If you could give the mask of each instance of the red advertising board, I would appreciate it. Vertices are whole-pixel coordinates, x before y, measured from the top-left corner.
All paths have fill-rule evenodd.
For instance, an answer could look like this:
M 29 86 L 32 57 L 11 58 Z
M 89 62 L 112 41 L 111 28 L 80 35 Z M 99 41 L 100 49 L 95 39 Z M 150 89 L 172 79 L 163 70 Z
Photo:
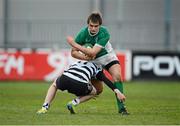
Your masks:
M 61 75 L 65 68 L 69 66 L 75 59 L 72 58 L 69 51 L 49 52 L 27 52 L 19 51 L 11 52 L 3 51 L 5 52 L 0 52 L 0 80 L 40 80 L 51 81 L 57 77 L 57 76 Z M 126 77 L 126 67 L 127 69 L 126 62 L 126 54 L 124 53 L 117 53 L 117 55 L 121 63 L 121 67 L 122 77 L 123 80 L 127 80 Z

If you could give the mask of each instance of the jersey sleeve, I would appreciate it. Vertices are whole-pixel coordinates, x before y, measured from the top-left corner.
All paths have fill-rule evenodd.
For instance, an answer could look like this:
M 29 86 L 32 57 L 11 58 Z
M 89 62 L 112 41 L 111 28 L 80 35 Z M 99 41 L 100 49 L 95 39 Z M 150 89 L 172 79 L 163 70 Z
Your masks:
M 116 87 L 104 74 L 103 71 L 100 71 L 96 76 L 97 79 L 104 82 L 109 88 L 113 90 L 117 88 Z
M 109 40 L 110 38 L 110 36 L 109 32 L 105 29 L 103 29 L 100 34 L 99 34 L 97 43 L 96 44 L 101 46 L 104 47 L 105 47 L 105 46 Z

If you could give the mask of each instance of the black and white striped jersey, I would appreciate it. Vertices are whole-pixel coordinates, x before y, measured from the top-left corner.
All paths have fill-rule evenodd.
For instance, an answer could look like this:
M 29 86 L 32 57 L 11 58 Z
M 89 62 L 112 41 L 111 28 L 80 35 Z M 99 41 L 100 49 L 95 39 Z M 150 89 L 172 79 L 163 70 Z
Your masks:
M 93 78 L 95 78 L 98 73 L 98 72 L 102 71 L 102 68 L 91 62 L 83 61 L 78 61 L 71 65 L 70 66 L 67 70 L 64 71 L 63 75 L 65 75 L 75 80 L 86 83 L 90 83 L 88 82 Z

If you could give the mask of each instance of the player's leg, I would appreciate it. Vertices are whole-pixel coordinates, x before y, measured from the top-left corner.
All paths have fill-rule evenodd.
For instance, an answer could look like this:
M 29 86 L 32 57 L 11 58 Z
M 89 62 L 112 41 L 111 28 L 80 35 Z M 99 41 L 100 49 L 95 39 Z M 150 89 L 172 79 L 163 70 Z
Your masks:
M 103 88 L 103 82 L 95 79 L 92 79 L 91 82 L 94 87 L 95 87 L 97 94 L 98 96 L 101 92 L 102 94 Z
M 106 68 L 106 70 L 110 73 L 113 78 L 113 81 L 116 87 L 122 92 L 123 92 L 123 86 L 120 76 L 121 78 L 121 74 L 120 70 L 121 71 L 118 58 L 117 57 L 114 51 L 111 52 L 105 55 L 94 60 L 93 61 L 93 62 Z M 122 103 L 118 100 L 117 99 L 118 107 L 119 111 L 120 111 L 124 108 L 125 108 L 123 103 Z
M 69 103 L 68 101 L 67 107 L 71 114 L 75 114 L 76 112 L 75 107 L 79 104 L 87 101 L 94 97 L 95 97 L 96 93 L 96 91 L 95 87 L 91 86 L 93 85 L 87 84 L 88 85 L 86 89 L 82 87 L 81 90 L 77 91 L 80 92 L 78 91 L 83 92 L 90 92 L 87 94 L 83 93 L 85 94 L 83 96 L 79 96 L 71 101 Z M 89 87 L 90 85 L 91 87 L 92 88 Z
M 79 96 L 79 98 L 80 102 L 78 103 L 82 103 L 87 101 L 94 97 L 96 95 L 96 91 L 95 87 L 92 86 L 93 88 L 90 94 L 89 94 L 85 96 Z
M 37 111 L 37 114 L 42 114 L 46 113 L 49 108 L 51 103 L 55 96 L 57 91 L 57 89 L 55 81 L 54 81 L 49 88 L 46 95 L 44 102 L 44 104 L 43 104 L 41 109 Z
M 55 80 L 48 90 L 47 95 L 46 95 L 44 103 L 50 105 L 56 94 L 57 90 L 57 89 L 56 85 Z
M 115 85 L 123 94 L 123 85 L 121 77 L 121 69 L 119 64 L 113 64 L 112 66 L 108 68 L 108 71 L 111 75 L 113 79 Z M 126 115 L 129 114 L 127 111 L 125 106 L 123 102 L 121 100 L 120 102 L 118 98 L 117 97 L 117 101 L 119 112 L 119 113 L 126 114 Z

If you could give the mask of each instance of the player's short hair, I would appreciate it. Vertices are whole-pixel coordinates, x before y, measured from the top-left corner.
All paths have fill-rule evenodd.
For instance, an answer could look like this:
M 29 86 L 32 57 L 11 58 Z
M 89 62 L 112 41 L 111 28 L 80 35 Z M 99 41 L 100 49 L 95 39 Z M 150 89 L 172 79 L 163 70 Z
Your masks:
M 98 12 L 92 12 L 89 16 L 87 20 L 87 24 L 89 24 L 90 21 L 94 23 L 99 23 L 100 26 L 102 23 L 102 17 L 100 13 Z

